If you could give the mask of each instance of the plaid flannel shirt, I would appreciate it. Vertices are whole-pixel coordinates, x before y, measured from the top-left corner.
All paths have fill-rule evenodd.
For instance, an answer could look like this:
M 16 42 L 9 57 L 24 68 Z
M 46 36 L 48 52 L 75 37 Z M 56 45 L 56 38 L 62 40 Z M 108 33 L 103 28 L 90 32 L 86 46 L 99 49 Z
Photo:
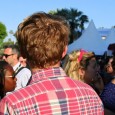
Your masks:
M 67 77 L 65 73 L 62 69 L 63 68 L 49 68 L 51 69 L 42 70 L 37 72 L 33 74 L 31 84 L 26 87 L 18 90 L 6 96 L 1 100 L 0 105 L 0 115 L 104 115 L 104 112 L 103 105 L 100 99 L 94 90 L 88 85 L 79 81 L 72 80 L 71 78 Z

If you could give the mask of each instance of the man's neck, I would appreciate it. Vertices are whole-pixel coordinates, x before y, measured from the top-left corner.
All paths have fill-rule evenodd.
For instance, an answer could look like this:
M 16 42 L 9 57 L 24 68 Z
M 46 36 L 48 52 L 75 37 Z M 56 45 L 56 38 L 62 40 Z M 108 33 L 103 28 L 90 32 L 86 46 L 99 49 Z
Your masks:
M 19 62 L 13 66 L 14 71 L 18 70 L 21 66 L 20 62 Z
M 19 63 L 18 59 L 17 61 L 15 61 L 10 65 L 13 67 L 18 63 Z
M 34 73 L 40 70 L 45 69 L 45 68 L 40 69 L 39 67 L 36 67 L 31 69 L 32 73 Z M 60 63 L 58 63 L 52 66 L 46 67 L 49 68 L 60 67 Z

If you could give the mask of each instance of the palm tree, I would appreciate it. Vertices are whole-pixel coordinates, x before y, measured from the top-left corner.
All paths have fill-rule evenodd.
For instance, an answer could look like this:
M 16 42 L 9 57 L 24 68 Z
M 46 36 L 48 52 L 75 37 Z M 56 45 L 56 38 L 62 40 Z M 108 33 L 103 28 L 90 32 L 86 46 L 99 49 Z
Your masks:
M 88 19 L 89 18 L 85 15 L 82 15 L 79 20 L 80 20 L 80 24 L 81 32 L 85 29 L 84 27 L 84 23 L 89 22 Z
M 71 43 L 75 40 L 76 36 L 77 38 L 80 37 L 82 30 L 83 32 L 84 27 L 84 23 L 88 22 L 88 17 L 85 15 L 83 15 L 83 12 L 79 11 L 78 10 L 73 8 L 68 9 L 64 8 L 66 9 L 60 9 L 62 10 L 56 9 L 58 10 L 54 12 L 55 11 L 50 11 L 49 13 L 53 14 L 51 13 L 53 12 L 54 15 L 59 15 L 65 17 L 67 21 L 68 21 L 70 25 L 70 29 L 71 33 L 70 35 L 70 39 L 69 43 Z

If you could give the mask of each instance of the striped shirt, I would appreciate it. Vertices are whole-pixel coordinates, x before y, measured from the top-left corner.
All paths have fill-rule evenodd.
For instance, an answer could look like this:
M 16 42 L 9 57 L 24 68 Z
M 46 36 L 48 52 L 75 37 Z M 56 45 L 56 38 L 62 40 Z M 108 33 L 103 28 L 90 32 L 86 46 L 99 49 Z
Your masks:
M 6 96 L 1 100 L 0 105 L 0 115 L 104 115 L 104 112 L 103 105 L 100 99 L 94 90 L 88 85 L 82 82 L 73 80 L 71 78 L 67 77 L 65 73 L 62 69 L 63 68 L 52 68 L 38 71 L 32 75 L 32 80 L 28 86 L 24 88 L 18 90 Z

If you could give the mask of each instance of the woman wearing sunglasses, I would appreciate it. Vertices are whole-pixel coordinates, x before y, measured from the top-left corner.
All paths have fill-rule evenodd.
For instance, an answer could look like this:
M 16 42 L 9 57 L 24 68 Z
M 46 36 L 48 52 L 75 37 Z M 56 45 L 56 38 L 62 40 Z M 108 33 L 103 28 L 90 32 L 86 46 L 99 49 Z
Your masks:
M 3 61 L 0 61 L 0 99 L 2 99 L 6 94 L 6 93 L 10 92 L 14 90 L 16 86 L 16 79 L 14 75 L 13 77 L 14 72 L 13 67 L 12 69 L 12 65 L 11 67 L 7 62 Z

